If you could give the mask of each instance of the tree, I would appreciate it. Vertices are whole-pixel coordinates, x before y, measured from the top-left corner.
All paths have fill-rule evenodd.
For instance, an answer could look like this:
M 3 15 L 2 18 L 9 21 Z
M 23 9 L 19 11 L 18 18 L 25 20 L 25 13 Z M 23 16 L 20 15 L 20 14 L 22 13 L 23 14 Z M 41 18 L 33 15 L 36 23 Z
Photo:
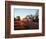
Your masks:
M 20 21 L 20 16 L 18 16 L 17 15 L 16 20 Z

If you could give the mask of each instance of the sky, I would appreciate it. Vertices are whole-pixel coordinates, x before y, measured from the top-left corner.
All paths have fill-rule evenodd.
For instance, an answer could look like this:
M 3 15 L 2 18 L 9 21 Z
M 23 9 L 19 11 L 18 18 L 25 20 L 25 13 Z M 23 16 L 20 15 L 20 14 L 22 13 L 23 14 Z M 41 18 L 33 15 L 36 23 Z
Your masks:
M 32 15 L 30 14 L 35 15 L 38 10 L 39 9 L 31 9 L 19 8 L 14 8 L 14 16 L 17 17 L 15 16 L 20 16 L 22 18 L 26 16 L 27 15 Z

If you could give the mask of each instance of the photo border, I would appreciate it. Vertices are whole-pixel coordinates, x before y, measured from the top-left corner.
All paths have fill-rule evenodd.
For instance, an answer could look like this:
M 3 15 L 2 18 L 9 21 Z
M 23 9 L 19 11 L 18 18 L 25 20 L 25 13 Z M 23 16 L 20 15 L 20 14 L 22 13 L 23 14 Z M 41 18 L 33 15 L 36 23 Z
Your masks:
M 11 5 L 11 34 L 24 34 L 28 33 L 26 34 L 31 33 L 39 33 L 37 32 L 41 33 L 42 31 L 42 7 L 40 6 L 28 6 L 16 5 Z M 38 9 L 39 11 L 39 29 L 35 29 L 31 30 L 33 29 L 29 30 L 14 30 L 14 8 L 21 8 L 32 9 Z M 21 31 L 22 31 L 22 32 L 21 33 Z
M 5 1 L 5 38 L 10 38 L 23 37 L 29 37 L 40 36 L 44 36 L 45 34 L 45 4 L 43 3 L 29 2 L 25 2 L 13 1 Z M 41 6 L 42 8 L 42 33 L 35 33 L 23 34 L 10 34 L 10 31 L 11 27 L 10 29 L 11 21 L 11 11 L 10 6 L 13 5 L 18 5 L 31 6 Z

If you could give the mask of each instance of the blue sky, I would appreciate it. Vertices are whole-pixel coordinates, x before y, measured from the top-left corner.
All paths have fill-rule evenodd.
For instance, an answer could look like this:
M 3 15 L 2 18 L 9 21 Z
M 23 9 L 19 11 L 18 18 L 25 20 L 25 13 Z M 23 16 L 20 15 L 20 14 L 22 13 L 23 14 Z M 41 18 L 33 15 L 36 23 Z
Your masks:
M 39 10 L 37 9 L 31 9 L 19 8 L 14 8 L 14 14 L 15 18 L 17 16 L 22 16 L 29 15 L 34 14 L 32 15 L 37 14 L 35 13 Z

